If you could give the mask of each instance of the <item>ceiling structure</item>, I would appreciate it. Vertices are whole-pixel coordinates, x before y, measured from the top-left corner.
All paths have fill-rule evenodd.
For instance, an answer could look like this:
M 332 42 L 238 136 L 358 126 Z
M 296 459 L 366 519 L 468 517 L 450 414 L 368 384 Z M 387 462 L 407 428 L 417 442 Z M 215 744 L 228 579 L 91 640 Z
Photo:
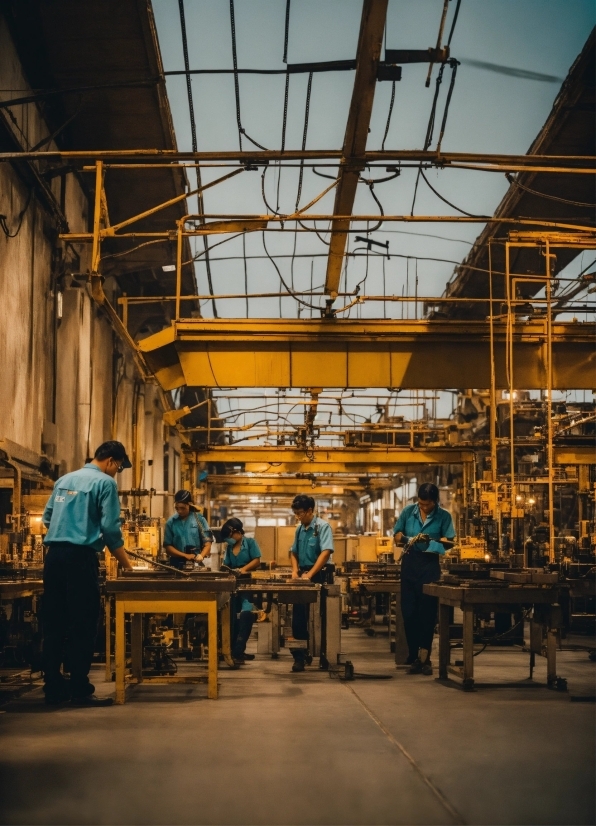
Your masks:
M 112 225 L 178 197 L 177 203 L 136 221 L 134 232 L 103 241 L 101 275 L 114 278 L 126 297 L 126 325 L 166 390 L 183 388 L 178 405 L 210 404 L 179 419 L 190 441 L 231 446 L 251 439 L 255 446 L 313 450 L 326 431 L 335 447 L 344 444 L 348 430 L 361 433 L 376 426 L 390 430 L 449 429 L 458 389 L 487 380 L 465 368 L 477 344 L 487 347 L 486 306 L 489 244 L 515 228 L 590 232 L 594 227 L 594 32 L 588 38 L 528 155 L 513 141 L 487 154 L 484 134 L 468 152 L 448 143 L 469 109 L 457 86 L 466 82 L 466 60 L 458 61 L 457 39 L 469 11 L 461 0 L 434 2 L 432 20 L 424 12 L 424 33 L 414 25 L 389 32 L 387 15 L 396 4 L 385 0 L 360 0 L 343 6 L 345 13 L 327 33 L 330 49 L 298 63 L 290 55 L 309 52 L 304 3 L 281 2 L 271 7 L 281 22 L 275 47 L 270 28 L 254 25 L 255 4 L 155 0 L 153 6 L 144 0 L 111 0 L 97 8 L 71 1 L 59 4 L 59 12 L 39 0 L 2 0 L 37 98 L 55 129 L 62 156 L 35 153 L 35 162 L 47 175 L 75 167 L 94 197 L 94 161 L 103 157 L 105 194 Z M 556 262 L 563 286 L 561 323 L 580 312 L 593 319 L 588 293 L 595 254 L 590 250 L 578 271 L 566 267 L 578 253 L 577 249 L 560 252 Z M 584 324 L 569 331 L 569 346 L 580 347 L 573 380 L 567 374 L 560 387 L 592 388 L 589 341 L 594 329 Z M 169 326 L 174 312 L 176 225 L 188 213 L 180 254 L 180 291 L 194 300 L 183 304 L 183 324 Z M 484 69 L 537 84 L 553 84 L 553 76 L 484 62 Z M 426 137 L 413 137 L 415 149 L 402 148 L 398 138 L 406 122 L 425 123 Z M 404 454 L 394 461 L 395 469 L 440 461 L 438 454 L 420 460 Z M 455 179 L 469 198 L 456 206 L 445 195 Z M 407 339 L 400 371 L 387 329 L 398 339 Z M 429 92 L 407 110 L 399 101 L 415 87 Z M 298 368 L 300 345 L 291 339 L 297 328 L 311 353 Z M 542 388 L 541 373 L 527 369 L 526 386 Z M 350 350 L 367 324 L 368 350 Z M 506 173 L 510 188 L 492 219 Z M 312 28 L 327 12 L 309 5 Z M 256 319 L 271 320 L 271 330 L 259 337 Z M 450 357 L 451 372 L 442 370 L 435 353 Z M 501 258 L 491 261 L 496 276 L 504 272 Z M 336 341 L 320 353 L 321 340 L 335 335 Z M 216 94 L 201 94 L 207 81 L 215 83 Z M 230 464 L 218 453 L 202 460 Z M 458 317 L 480 326 L 459 329 Z M 450 266 L 457 272 L 442 295 Z M 431 362 L 435 366 L 423 382 L 419 376 Z M 226 360 L 217 351 L 223 334 Z M 487 224 L 474 243 L 477 225 Z

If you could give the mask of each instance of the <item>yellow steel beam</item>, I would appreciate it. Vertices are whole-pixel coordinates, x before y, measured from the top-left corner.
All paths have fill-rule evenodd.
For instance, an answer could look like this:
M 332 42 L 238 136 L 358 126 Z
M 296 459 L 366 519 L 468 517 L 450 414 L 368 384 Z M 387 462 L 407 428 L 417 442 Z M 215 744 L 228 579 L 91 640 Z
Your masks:
M 364 157 L 372 112 L 379 62 L 386 19 L 388 0 L 364 0 L 356 59 L 356 70 L 352 97 L 344 140 L 334 207 L 334 215 L 350 215 L 353 209 L 359 177 L 365 164 Z M 335 219 L 332 223 L 332 228 L 326 277 L 325 290 L 333 299 L 337 298 L 348 231 L 350 227 L 350 219 Z
M 170 327 L 141 341 L 139 347 L 162 387 L 167 391 L 182 386 L 308 388 L 314 386 L 341 388 L 400 388 L 423 389 L 486 388 L 490 386 L 490 332 L 488 322 L 452 320 L 388 320 L 314 319 L 310 320 L 276 319 L 190 319 L 175 323 Z M 593 389 L 596 385 L 596 327 L 594 323 L 561 322 L 552 324 L 553 389 Z M 546 385 L 546 329 L 544 319 L 514 325 L 514 387 L 521 389 L 543 389 Z M 494 324 L 495 381 L 497 389 L 507 389 L 506 360 L 507 324 L 500 322 Z
M 292 496 L 298 493 L 311 493 L 333 495 L 340 495 L 364 489 L 365 484 L 356 477 L 331 479 L 308 479 L 267 474 L 256 476 L 228 475 L 218 475 L 210 476 L 207 483 L 211 492 L 215 495 L 223 493 L 234 495 L 281 495 Z M 379 486 L 390 484 L 388 479 L 379 480 Z
M 248 447 L 244 446 L 226 445 L 195 451 L 196 460 L 200 462 L 213 463 L 246 464 L 245 470 L 249 470 L 247 463 L 254 469 L 262 472 L 266 465 L 272 465 L 275 472 L 281 473 L 293 471 L 281 470 L 282 466 L 300 466 L 303 470 L 294 472 L 316 472 L 316 468 L 321 467 L 323 472 L 356 472 L 352 466 L 362 467 L 364 473 L 379 473 L 388 472 L 387 466 L 457 464 L 474 460 L 474 451 L 470 449 L 462 449 L 446 447 L 411 449 L 403 447 L 373 448 L 316 448 L 308 451 L 290 447 L 258 446 Z
M 314 150 L 218 151 L 203 151 L 199 152 L 155 149 L 144 149 L 114 150 L 59 150 L 20 152 L 0 152 L 0 161 L 29 160 L 101 160 L 105 162 L 116 161 L 120 159 L 128 161 L 126 168 L 130 168 L 130 162 L 136 158 L 144 160 L 152 159 L 157 163 L 165 161 L 176 164 L 182 161 L 207 162 L 235 162 L 257 164 L 273 160 L 291 162 L 298 160 L 341 160 L 342 150 Z M 585 173 L 594 172 L 589 167 L 596 162 L 595 155 L 522 155 L 458 152 L 438 152 L 431 150 L 393 150 L 368 150 L 364 157 L 365 163 L 394 161 L 435 164 L 442 167 L 454 164 L 486 164 L 509 168 L 513 165 L 526 168 L 547 167 L 546 171 L 555 171 L 556 167 L 570 172 L 577 171 L 578 166 L 586 167 Z

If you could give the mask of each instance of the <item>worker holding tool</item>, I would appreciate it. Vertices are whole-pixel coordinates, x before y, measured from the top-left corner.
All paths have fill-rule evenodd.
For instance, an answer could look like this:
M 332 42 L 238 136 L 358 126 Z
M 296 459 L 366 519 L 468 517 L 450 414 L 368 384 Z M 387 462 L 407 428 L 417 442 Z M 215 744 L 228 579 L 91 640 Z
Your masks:
M 43 661 L 45 702 L 50 705 L 58 705 L 69 699 L 72 704 L 86 706 L 104 706 L 112 704 L 112 699 L 98 699 L 94 694 L 95 690 L 88 677 L 93 655 L 100 608 L 99 571 L 98 554 L 106 546 L 124 569 L 133 567 L 124 549 L 120 518 L 120 505 L 115 475 L 131 465 L 124 447 L 119 441 L 108 441 L 98 447 L 92 460 L 81 469 L 67 474 L 57 481 L 42 518 L 48 531 L 43 542 L 48 548 L 45 558 L 43 577 L 44 585 L 43 608 Z M 65 654 L 70 674 L 70 686 L 60 671 Z
M 221 538 L 226 547 L 223 564 L 237 574 L 247 574 L 258 568 L 260 564 L 261 552 L 256 540 L 245 536 L 242 521 L 236 518 L 231 518 L 226 521 L 221 529 Z M 242 594 L 235 594 L 232 599 L 231 616 L 232 657 L 236 665 L 243 665 L 248 660 L 254 660 L 254 654 L 246 654 L 246 644 L 251 632 L 256 617 L 254 605 Z
M 299 523 L 296 529 L 295 537 L 290 552 L 293 579 L 300 578 L 321 584 L 326 583 L 331 584 L 333 580 L 333 567 L 329 564 L 334 548 L 332 529 L 327 522 L 314 514 L 315 500 L 308 495 L 298 494 L 292 502 L 292 511 Z M 294 639 L 308 641 L 309 637 L 308 618 L 309 604 L 293 604 L 292 632 Z M 294 659 L 292 672 L 301 672 L 305 670 L 306 656 L 306 648 L 292 648 L 292 655 Z M 321 610 L 322 640 L 324 640 L 326 597 L 325 589 L 321 589 Z M 321 649 L 321 666 L 325 664 L 325 652 Z
M 437 599 L 423 593 L 423 585 L 440 580 L 441 575 L 439 557 L 452 547 L 455 533 L 450 513 L 439 506 L 439 492 L 436 484 L 426 483 L 419 487 L 417 503 L 406 506 L 401 513 L 394 527 L 394 540 L 396 545 L 405 544 L 401 562 L 401 608 L 409 653 L 406 662 L 410 666 L 409 673 L 432 675 L 432 665 L 430 655 L 437 614 Z
M 190 491 L 186 490 L 179 490 L 174 496 L 176 513 L 167 520 L 164 537 L 164 546 L 170 557 L 169 564 L 173 567 L 183 570 L 187 562 L 194 563 L 202 563 L 205 558 L 209 557 L 213 538 L 209 525 L 193 503 Z

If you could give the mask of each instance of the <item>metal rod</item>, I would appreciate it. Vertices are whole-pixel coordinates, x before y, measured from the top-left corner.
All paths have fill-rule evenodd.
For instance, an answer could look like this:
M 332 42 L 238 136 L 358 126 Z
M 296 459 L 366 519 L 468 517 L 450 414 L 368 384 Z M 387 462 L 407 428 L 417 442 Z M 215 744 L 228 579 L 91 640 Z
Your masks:
M 148 562 L 153 565 L 186 577 L 191 576 L 191 573 L 173 567 L 147 558 L 131 550 L 126 550 L 127 554 L 135 558 L 145 562 Z
M 196 152 L 149 148 L 145 149 L 111 150 L 55 150 L 20 152 L 0 152 L 0 160 L 30 160 L 79 159 L 100 160 L 137 158 L 151 158 L 181 161 L 236 161 L 250 163 L 257 163 L 261 160 L 341 159 L 342 150 L 314 150 L 216 151 L 204 151 Z M 594 164 L 596 160 L 595 155 L 521 155 L 454 152 L 448 153 L 419 150 L 375 150 L 366 152 L 363 159 L 365 163 L 371 161 L 409 161 L 421 163 L 428 162 L 444 166 L 454 162 L 466 163 L 509 164 L 517 164 L 529 169 L 540 164 L 552 167 L 558 164 L 568 167 L 575 163 Z M 592 168 L 586 171 L 593 173 L 596 169 Z

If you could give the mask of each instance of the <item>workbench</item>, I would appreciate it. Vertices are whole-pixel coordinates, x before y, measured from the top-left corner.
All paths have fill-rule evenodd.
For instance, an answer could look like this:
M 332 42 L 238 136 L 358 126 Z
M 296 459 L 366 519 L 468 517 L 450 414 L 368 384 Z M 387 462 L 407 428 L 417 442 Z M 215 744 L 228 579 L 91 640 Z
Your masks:
M 534 608 L 534 614 L 530 622 L 530 680 L 533 675 L 535 656 L 543 654 L 543 637 L 546 636 L 547 686 L 556 689 L 561 683 L 556 676 L 556 657 L 557 637 L 563 621 L 562 612 L 559 605 L 560 585 L 519 585 L 507 583 L 482 586 L 471 581 L 458 586 L 438 583 L 431 583 L 423 586 L 424 593 L 439 598 L 439 679 L 447 679 L 450 673 L 462 679 L 464 690 L 474 690 L 474 612 L 511 612 Z M 450 608 L 459 608 L 463 614 L 463 668 L 450 664 Z
M 310 630 L 309 655 L 320 656 L 321 650 L 325 650 L 325 655 L 329 664 L 336 665 L 341 651 L 341 597 L 339 585 L 320 585 L 306 580 L 280 579 L 265 579 L 257 577 L 249 581 L 239 580 L 235 592 L 243 594 L 250 600 L 250 594 L 261 596 L 271 604 L 272 644 L 271 651 L 274 658 L 279 655 L 280 645 L 280 625 L 279 606 L 291 604 L 310 604 L 309 626 Z M 326 624 L 323 630 L 321 621 L 320 602 L 323 589 L 325 593 L 326 603 Z
M 164 577 L 141 572 L 135 572 L 117 579 L 106 581 L 106 639 L 108 643 L 111 614 L 111 597 L 115 607 L 115 643 L 114 647 L 116 694 L 116 704 L 124 704 L 127 685 L 145 682 L 166 684 L 175 683 L 195 683 L 205 680 L 200 676 L 165 675 L 149 677 L 143 675 L 142 662 L 143 635 L 142 614 L 194 613 L 207 615 L 208 625 L 208 698 L 216 699 L 218 695 L 218 612 L 228 603 L 235 584 L 234 577 L 221 574 L 204 573 L 186 578 Z M 131 614 L 131 674 L 126 674 L 126 649 L 125 614 Z M 111 652 L 107 646 L 106 655 L 106 672 L 111 658 Z
M 0 580 L 0 601 L 31 597 L 43 593 L 43 580 L 31 579 L 25 579 L 23 580 Z
M 349 590 L 360 594 L 373 596 L 379 593 L 387 593 L 389 600 L 389 644 L 390 652 L 395 654 L 395 662 L 399 665 L 404 663 L 407 656 L 407 646 L 400 601 L 401 595 L 401 580 L 393 576 L 387 577 L 364 574 L 359 575 L 349 574 L 347 577 Z

